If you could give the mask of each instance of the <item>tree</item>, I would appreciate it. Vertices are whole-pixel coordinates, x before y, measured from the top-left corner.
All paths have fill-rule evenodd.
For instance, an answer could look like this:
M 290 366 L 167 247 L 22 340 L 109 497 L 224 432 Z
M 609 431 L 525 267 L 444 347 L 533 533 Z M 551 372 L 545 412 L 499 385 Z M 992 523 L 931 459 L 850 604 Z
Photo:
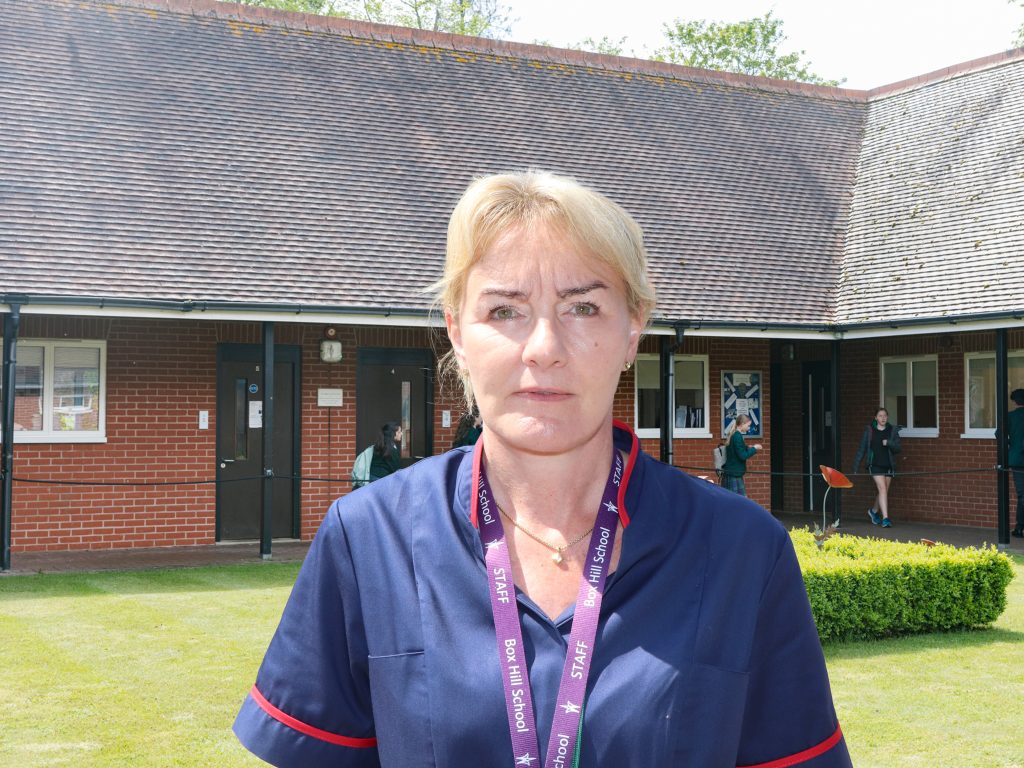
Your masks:
M 567 46 L 571 49 L 585 51 L 614 56 L 623 56 L 627 37 L 622 37 L 617 40 L 612 39 L 607 36 L 603 36 L 600 40 L 596 40 L 592 37 L 588 37 L 577 43 Z M 632 51 L 628 55 L 634 55 Z
M 333 15 L 365 21 L 476 36 L 498 38 L 510 33 L 509 9 L 497 0 L 242 0 L 245 4 L 323 15 Z
M 1016 37 L 1011 45 L 1024 47 L 1024 23 L 1016 30 Z M 1016 4 L 1024 8 L 1024 0 L 1009 0 L 1010 4 Z
M 779 53 L 779 47 L 786 39 L 782 29 L 783 23 L 769 12 L 764 16 L 734 23 L 676 20 L 671 24 L 663 25 L 668 44 L 654 52 L 653 59 L 693 67 L 828 85 L 839 85 L 841 81 L 827 80 L 809 71 L 809 64 L 800 60 L 806 51 L 784 54 Z

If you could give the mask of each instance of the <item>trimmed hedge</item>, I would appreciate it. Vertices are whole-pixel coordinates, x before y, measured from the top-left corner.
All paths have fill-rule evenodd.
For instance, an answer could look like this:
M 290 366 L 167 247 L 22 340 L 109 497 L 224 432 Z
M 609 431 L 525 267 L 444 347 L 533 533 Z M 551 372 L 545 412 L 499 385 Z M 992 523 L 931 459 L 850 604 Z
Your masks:
M 932 546 L 842 535 L 831 536 L 819 550 L 810 530 L 793 530 L 791 535 L 799 560 L 821 641 L 877 638 L 905 634 L 982 627 L 995 621 L 1006 607 L 1006 589 L 1013 575 L 1010 559 L 995 548 L 961 548 L 940 544 Z

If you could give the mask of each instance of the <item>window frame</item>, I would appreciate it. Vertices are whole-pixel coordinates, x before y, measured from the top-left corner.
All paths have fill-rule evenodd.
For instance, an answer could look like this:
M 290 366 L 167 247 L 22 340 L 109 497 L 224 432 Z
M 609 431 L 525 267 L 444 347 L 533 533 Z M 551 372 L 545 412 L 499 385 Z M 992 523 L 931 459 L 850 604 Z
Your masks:
M 704 418 L 705 427 L 676 427 L 674 418 L 675 408 L 675 392 L 672 393 L 672 421 L 673 429 L 672 433 L 673 439 L 693 438 L 702 439 L 709 439 L 713 437 L 710 428 L 710 366 L 709 355 L 703 354 L 673 354 L 673 366 L 678 362 L 689 361 L 698 361 L 703 363 Z M 633 398 L 634 402 L 633 417 L 633 427 L 638 438 L 647 439 L 661 438 L 661 428 L 640 428 L 638 408 L 639 404 L 638 389 L 638 375 L 634 375 Z M 655 353 L 639 353 L 636 359 L 638 364 L 641 360 L 656 360 L 659 365 L 659 386 L 658 391 L 660 397 L 660 355 Z
M 107 443 L 106 426 L 107 344 L 105 340 L 83 339 L 53 339 L 19 338 L 17 342 L 16 354 L 20 354 L 25 347 L 43 347 L 42 386 L 42 423 L 48 428 L 40 430 L 17 430 L 13 432 L 14 443 L 36 444 Z M 55 347 L 75 347 L 98 350 L 99 399 L 97 419 L 98 429 L 93 431 L 70 431 L 53 429 L 53 403 Z
M 907 396 L 907 420 L 913 423 L 913 363 L 927 361 L 934 363 L 936 379 L 936 398 L 935 427 L 913 427 L 909 425 L 903 426 L 900 432 L 901 437 L 928 438 L 938 438 L 941 429 L 940 416 L 940 406 L 941 384 L 939 380 L 938 354 L 925 354 L 921 355 L 895 356 L 879 357 L 879 403 L 885 405 L 885 364 L 902 363 L 906 364 Z M 894 424 L 896 419 L 895 414 L 890 414 Z
M 995 439 L 995 427 L 989 428 L 970 428 L 970 372 L 969 361 L 979 359 L 989 359 L 995 362 L 995 351 L 983 351 L 981 352 L 968 352 L 963 355 L 964 363 L 963 367 L 964 423 L 964 430 L 960 437 L 966 439 Z M 1012 358 L 1024 360 L 1024 350 L 1007 352 L 1008 360 Z

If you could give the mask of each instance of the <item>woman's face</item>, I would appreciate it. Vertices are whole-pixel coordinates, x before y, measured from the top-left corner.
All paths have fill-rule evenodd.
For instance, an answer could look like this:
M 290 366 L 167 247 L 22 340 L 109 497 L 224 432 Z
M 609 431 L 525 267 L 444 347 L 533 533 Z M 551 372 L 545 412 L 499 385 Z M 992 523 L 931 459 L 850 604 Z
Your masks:
M 884 410 L 879 410 L 876 414 L 875 420 L 879 428 L 885 428 L 888 418 L 888 412 Z
M 394 434 L 394 444 L 401 444 L 403 435 L 402 427 L 399 426 L 396 430 Z
M 747 434 L 751 428 L 752 422 L 750 421 L 746 421 L 737 425 L 737 431 L 743 434 Z
M 446 312 L 448 330 L 459 364 L 467 370 L 487 433 L 515 448 L 535 453 L 566 452 L 594 437 L 610 421 L 614 394 L 625 362 L 634 360 L 642 328 L 641 320 L 630 312 L 620 278 L 590 255 L 580 252 L 564 237 L 542 225 L 529 230 L 517 229 L 500 236 L 468 274 L 463 304 L 457 318 Z

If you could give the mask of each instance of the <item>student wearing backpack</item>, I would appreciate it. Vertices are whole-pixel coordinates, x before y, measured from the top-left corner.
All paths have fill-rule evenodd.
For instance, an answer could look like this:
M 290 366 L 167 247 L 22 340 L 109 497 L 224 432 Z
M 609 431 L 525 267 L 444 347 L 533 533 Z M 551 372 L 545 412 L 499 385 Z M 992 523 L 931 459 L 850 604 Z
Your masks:
M 398 471 L 400 467 L 400 446 L 402 439 L 402 427 L 396 422 L 387 422 L 382 427 L 379 435 L 375 444 L 370 469 L 370 481 L 376 480 Z
M 739 414 L 729 429 L 726 436 L 726 457 L 721 476 L 721 486 L 740 495 L 746 496 L 744 476 L 746 471 L 746 461 L 762 449 L 762 444 L 755 444 L 749 447 L 745 443 L 744 436 L 750 429 L 752 425 L 752 419 L 747 414 Z
M 375 443 L 367 448 L 358 455 L 353 465 L 351 476 L 353 489 L 357 489 L 375 480 L 397 471 L 400 467 L 400 450 L 399 446 L 402 438 L 402 428 L 397 422 L 388 422 L 383 425 Z

